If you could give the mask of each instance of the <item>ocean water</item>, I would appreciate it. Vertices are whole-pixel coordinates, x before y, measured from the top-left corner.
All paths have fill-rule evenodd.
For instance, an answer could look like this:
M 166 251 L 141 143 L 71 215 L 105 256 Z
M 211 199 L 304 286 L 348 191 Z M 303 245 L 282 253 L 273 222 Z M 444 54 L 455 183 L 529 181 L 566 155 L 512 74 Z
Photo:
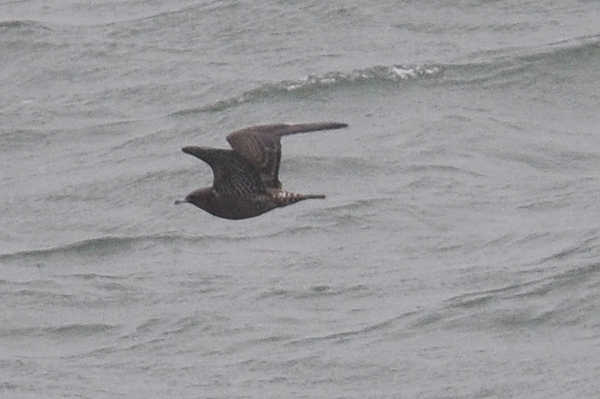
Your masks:
M 0 2 L 0 392 L 1 398 L 596 398 L 600 396 L 600 111 L 600 4 L 596 1 L 356 1 L 156 1 L 7 0 Z M 307 201 L 243 221 L 220 220 L 192 206 L 174 206 L 173 201 L 212 181 L 211 168 L 179 150 L 187 144 L 226 147 L 225 134 L 256 123 L 346 121 L 348 129 L 310 133 L 284 138 L 280 178 L 287 189 L 328 195 L 326 201 Z

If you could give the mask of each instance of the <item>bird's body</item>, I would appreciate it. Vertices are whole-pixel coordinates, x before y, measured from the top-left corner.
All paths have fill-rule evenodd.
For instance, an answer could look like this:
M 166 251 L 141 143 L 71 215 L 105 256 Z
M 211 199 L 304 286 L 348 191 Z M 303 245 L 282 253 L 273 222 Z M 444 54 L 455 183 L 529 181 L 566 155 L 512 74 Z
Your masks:
M 278 175 L 281 156 L 281 147 L 280 140 L 282 136 L 297 133 L 347 127 L 347 124 L 334 122 L 316 122 L 318 123 L 258 125 L 236 131 L 226 137 L 233 150 L 193 146 L 184 147 L 182 151 L 203 160 L 212 168 L 214 176 L 213 186 L 197 189 L 176 203 L 188 202 L 216 216 L 228 219 L 243 219 L 257 216 L 276 208 L 286 206 L 307 199 L 323 199 L 324 195 L 300 194 L 282 190 Z

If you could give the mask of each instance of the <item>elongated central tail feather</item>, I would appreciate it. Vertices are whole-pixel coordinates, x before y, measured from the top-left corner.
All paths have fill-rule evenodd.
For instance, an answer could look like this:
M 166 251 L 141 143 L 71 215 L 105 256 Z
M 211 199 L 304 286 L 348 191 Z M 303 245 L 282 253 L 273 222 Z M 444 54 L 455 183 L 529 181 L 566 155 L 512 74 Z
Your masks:
M 278 207 L 282 207 L 296 203 L 303 200 L 310 199 L 325 199 L 325 195 L 317 194 L 302 194 L 286 191 L 281 190 L 277 190 L 273 192 L 273 197 Z

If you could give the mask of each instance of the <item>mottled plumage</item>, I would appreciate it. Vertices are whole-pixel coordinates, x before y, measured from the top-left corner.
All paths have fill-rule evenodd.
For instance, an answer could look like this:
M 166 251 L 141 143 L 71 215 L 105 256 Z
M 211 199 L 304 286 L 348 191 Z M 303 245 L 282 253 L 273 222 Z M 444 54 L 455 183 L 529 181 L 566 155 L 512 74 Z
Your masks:
M 307 199 L 324 199 L 325 195 L 305 195 L 282 190 L 278 175 L 281 156 L 281 136 L 305 132 L 343 128 L 349 126 L 345 123 L 329 122 L 315 122 L 317 123 L 260 125 L 250 127 L 233 132 L 226 137 L 233 150 L 193 146 L 184 147 L 182 151 L 203 160 L 212 168 L 214 176 L 213 186 L 197 189 L 186 196 L 184 200 L 178 200 L 175 204 L 185 202 L 190 203 L 216 216 L 229 219 L 243 219 L 253 217 L 279 207 L 283 207 Z

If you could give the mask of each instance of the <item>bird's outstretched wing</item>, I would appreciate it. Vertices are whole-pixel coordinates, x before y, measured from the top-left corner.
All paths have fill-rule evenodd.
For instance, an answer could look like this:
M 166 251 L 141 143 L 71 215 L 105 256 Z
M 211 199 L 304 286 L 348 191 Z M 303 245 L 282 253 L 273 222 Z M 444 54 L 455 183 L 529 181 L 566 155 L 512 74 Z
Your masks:
M 281 157 L 281 144 L 280 140 L 282 136 L 298 133 L 342 128 L 348 126 L 347 124 L 335 122 L 313 122 L 315 123 L 258 125 L 231 132 L 226 138 L 229 143 L 235 152 L 240 155 L 255 167 L 266 187 L 280 189 L 281 184 L 278 178 L 279 168 Z
M 254 194 L 260 194 L 266 192 L 266 188 L 261 178 L 252 164 L 232 150 L 193 146 L 187 146 L 182 148 L 183 152 L 194 156 L 202 160 L 208 164 L 213 171 L 214 176 L 213 189 L 218 193 L 225 195 L 240 196 Z

